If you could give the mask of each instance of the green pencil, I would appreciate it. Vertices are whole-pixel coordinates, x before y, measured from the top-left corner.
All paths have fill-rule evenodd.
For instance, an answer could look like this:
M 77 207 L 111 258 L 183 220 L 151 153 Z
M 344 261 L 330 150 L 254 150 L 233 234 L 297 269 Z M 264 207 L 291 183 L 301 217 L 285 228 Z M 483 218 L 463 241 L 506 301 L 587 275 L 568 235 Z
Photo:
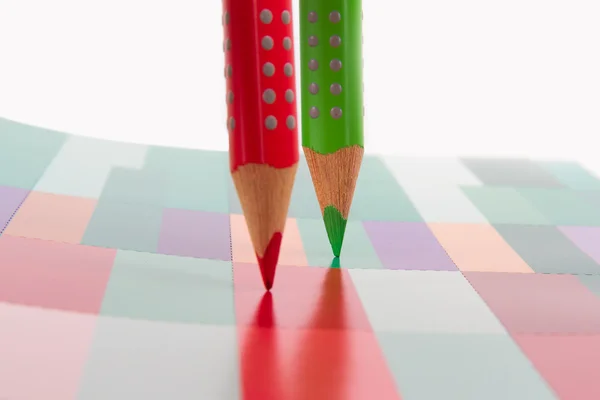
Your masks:
M 302 143 L 334 256 L 340 255 L 347 221 L 364 152 L 363 133 L 362 31 L 362 0 L 300 0 L 300 23 L 302 139 Z

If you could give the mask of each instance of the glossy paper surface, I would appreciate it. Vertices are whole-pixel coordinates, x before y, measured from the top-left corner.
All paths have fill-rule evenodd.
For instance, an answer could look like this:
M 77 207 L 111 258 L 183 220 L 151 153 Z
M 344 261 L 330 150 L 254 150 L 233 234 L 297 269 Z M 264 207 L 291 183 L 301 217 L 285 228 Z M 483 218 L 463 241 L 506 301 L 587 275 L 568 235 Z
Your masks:
M 533 399 L 597 400 L 600 396 L 600 251 L 600 192 L 591 185 L 599 178 L 577 163 L 474 159 L 421 159 L 366 156 L 341 259 L 333 260 L 303 159 L 282 244 L 276 284 L 271 294 L 265 294 L 244 220 L 230 179 L 227 153 L 113 143 L 42 130 L 0 119 L 0 399 L 49 400 L 137 399 L 326 400 L 480 400 Z

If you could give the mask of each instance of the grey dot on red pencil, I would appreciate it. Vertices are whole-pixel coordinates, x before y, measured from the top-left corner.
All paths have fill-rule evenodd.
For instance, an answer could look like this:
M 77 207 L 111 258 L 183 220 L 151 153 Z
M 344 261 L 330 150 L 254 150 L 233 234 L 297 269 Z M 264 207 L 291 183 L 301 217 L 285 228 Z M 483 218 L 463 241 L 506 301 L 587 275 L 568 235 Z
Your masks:
M 230 65 L 228 65 L 226 69 L 226 73 L 228 77 L 231 77 L 232 75 L 232 66 Z
M 272 130 L 276 129 L 277 125 L 277 120 L 274 116 L 270 115 L 265 120 L 265 125 L 268 130 Z
M 265 24 L 269 24 L 271 23 L 273 19 L 273 15 L 271 11 L 267 9 L 265 9 L 261 11 L 260 16 L 260 20 Z
M 295 116 L 289 116 L 287 117 L 286 122 L 286 126 L 291 130 L 295 128 L 296 126 L 296 121 L 294 117 Z
M 284 66 L 284 73 L 287 77 L 291 77 L 293 73 L 293 67 L 291 63 L 286 63 Z
M 289 11 L 285 10 L 282 12 L 281 19 L 282 17 L 282 22 L 287 25 L 288 24 L 291 22 L 291 14 Z
M 234 95 L 232 91 L 229 91 L 227 97 L 227 101 L 229 104 L 233 103 L 234 99 Z
M 285 98 L 288 103 L 292 103 L 293 102 L 295 97 L 294 93 L 291 89 L 287 89 L 285 93 Z
M 270 77 L 274 75 L 275 71 L 275 67 L 272 63 L 268 62 L 263 65 L 263 72 L 265 76 Z
M 274 44 L 272 37 L 268 36 L 264 36 L 261 41 L 262 48 L 265 50 L 270 50 L 273 48 Z
M 287 37 L 286 36 L 283 40 L 283 46 L 285 50 L 291 50 L 292 46 L 292 42 L 291 38 Z
M 235 119 L 232 117 L 230 117 L 229 122 L 229 128 L 230 130 L 234 130 L 235 128 Z
M 268 89 L 263 92 L 263 101 L 268 104 L 272 104 L 274 103 L 276 99 L 276 95 L 274 90 L 270 89 Z

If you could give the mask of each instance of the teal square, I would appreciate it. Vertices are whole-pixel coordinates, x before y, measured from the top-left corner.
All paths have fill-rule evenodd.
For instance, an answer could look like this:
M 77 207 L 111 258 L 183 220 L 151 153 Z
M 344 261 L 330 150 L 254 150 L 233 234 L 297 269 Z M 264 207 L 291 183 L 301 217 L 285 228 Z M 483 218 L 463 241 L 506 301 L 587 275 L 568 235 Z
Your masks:
M 230 180 L 228 152 L 159 147 L 149 147 L 144 169 L 156 173 L 163 174 L 168 182 L 166 190 L 166 207 L 199 211 L 228 213 L 228 179 Z
M 161 171 L 154 171 L 147 169 L 134 169 L 118 167 L 113 167 L 109 175 L 100 198 L 103 201 L 158 206 L 163 207 L 166 201 L 167 176 Z
M 148 252 L 156 252 L 157 248 L 162 220 L 162 208 L 150 205 L 113 202 L 100 200 L 97 205 L 83 237 L 82 244 L 110 248 Z
M 403 400 L 432 400 L 449 399 L 472 400 L 501 400 L 516 399 L 539 400 L 556 400 L 552 391 L 526 357 L 507 334 L 409 334 L 377 333 L 380 345 Z
M 233 275 L 231 262 L 126 251 L 119 250 L 117 254 L 101 309 L 101 315 L 135 319 L 178 323 L 224 325 L 235 325 Z
M 587 287 L 590 291 L 599 297 L 600 297 L 600 275 L 579 275 L 578 278 L 583 285 Z
M 34 187 L 52 161 L 64 144 L 68 136 L 62 133 L 45 129 L 22 124 L 0 118 L 0 186 L 7 186 L 30 190 Z
M 341 268 L 352 269 L 382 269 L 383 267 L 363 226 L 362 222 L 350 220 L 347 224 L 342 251 L 338 262 Z M 310 266 L 325 267 L 331 266 L 334 257 L 329 242 L 323 221 L 314 219 L 298 219 L 296 220 L 301 237 L 308 262 Z
M 422 218 L 405 192 L 380 158 L 372 156 L 366 156 L 363 160 L 352 205 L 350 212 L 349 218 L 361 221 L 369 220 L 382 221 L 423 222 Z
M 567 189 L 552 189 L 530 188 L 518 189 L 519 194 L 526 199 L 542 214 L 554 225 L 579 226 L 600 226 L 600 209 L 594 206 L 584 199 L 578 191 Z
M 575 162 L 559 161 L 551 161 L 549 162 L 540 162 L 543 168 L 552 173 L 562 184 L 571 189 L 580 190 L 596 190 L 600 189 L 600 181 L 597 177 L 593 175 L 581 165 Z
M 543 225 L 551 225 L 550 221 L 529 202 L 514 188 L 506 187 L 480 186 L 462 186 L 462 189 L 471 202 L 475 205 L 491 224 Z
M 297 172 L 291 197 L 291 200 L 288 215 L 292 218 L 315 219 L 321 219 L 322 215 L 308 166 L 304 157 L 300 157 Z

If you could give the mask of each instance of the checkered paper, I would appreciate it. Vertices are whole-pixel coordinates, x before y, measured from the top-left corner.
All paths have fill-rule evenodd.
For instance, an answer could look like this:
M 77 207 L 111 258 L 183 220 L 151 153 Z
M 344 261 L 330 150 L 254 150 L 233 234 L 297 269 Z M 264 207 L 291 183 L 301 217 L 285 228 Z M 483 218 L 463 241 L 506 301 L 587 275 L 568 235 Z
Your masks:
M 0 400 L 193 399 L 469 400 L 544 399 L 588 400 L 600 398 L 600 202 L 600 180 L 578 163 L 543 162 L 521 159 L 417 159 L 367 156 L 363 162 L 341 260 L 333 262 L 306 164 L 302 160 L 293 195 L 273 294 L 265 295 L 244 220 L 230 179 L 226 153 L 125 144 L 73 136 L 0 119 Z

